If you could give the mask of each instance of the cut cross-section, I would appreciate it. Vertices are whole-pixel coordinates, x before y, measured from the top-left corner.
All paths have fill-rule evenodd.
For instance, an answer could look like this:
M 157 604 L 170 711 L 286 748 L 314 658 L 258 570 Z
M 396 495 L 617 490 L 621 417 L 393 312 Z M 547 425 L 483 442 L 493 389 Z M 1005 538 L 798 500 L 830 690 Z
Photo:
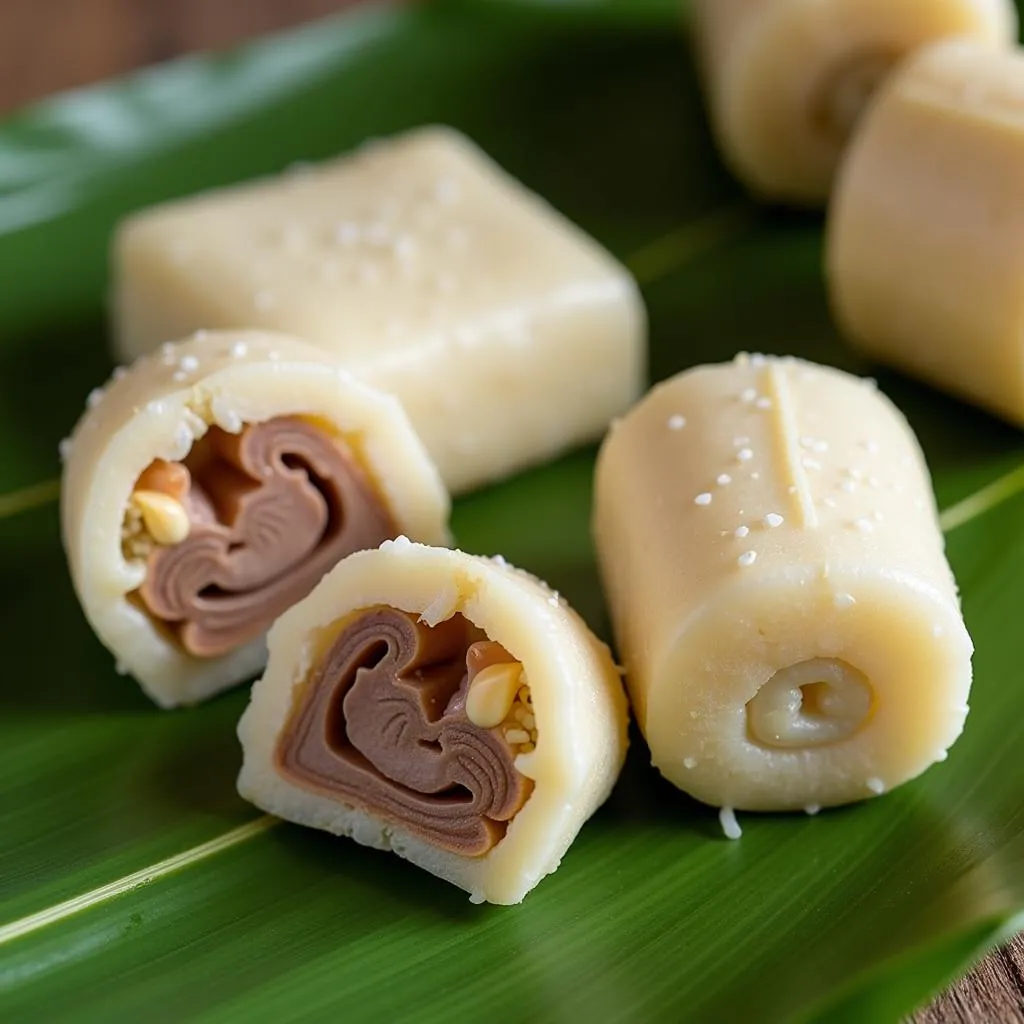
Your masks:
M 394 608 L 378 607 L 360 613 L 345 624 L 304 685 L 276 747 L 277 770 L 299 786 L 332 796 L 386 819 L 440 847 L 465 856 L 484 855 L 503 838 L 508 823 L 529 797 L 533 783 L 515 769 L 516 747 L 508 742 L 500 725 L 486 729 L 472 723 L 466 712 L 467 695 L 476 677 L 493 666 L 517 664 L 510 654 L 459 615 L 431 627 Z
M 170 629 L 186 652 L 203 658 L 220 655 L 263 633 L 280 613 L 306 595 L 327 570 L 351 552 L 375 546 L 396 534 L 396 526 L 357 462 L 342 444 L 299 417 L 279 417 L 232 434 L 214 426 L 194 447 L 182 464 L 174 464 L 177 493 L 173 495 L 187 511 L 191 525 L 187 537 L 178 544 L 156 546 L 149 555 L 146 578 L 137 595 L 150 614 Z

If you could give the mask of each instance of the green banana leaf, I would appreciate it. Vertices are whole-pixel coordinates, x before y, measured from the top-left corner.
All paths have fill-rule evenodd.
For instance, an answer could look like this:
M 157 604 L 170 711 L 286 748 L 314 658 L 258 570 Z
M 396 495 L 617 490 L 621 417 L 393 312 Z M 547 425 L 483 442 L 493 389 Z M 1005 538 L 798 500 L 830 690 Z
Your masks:
M 863 805 L 810 817 L 741 815 L 742 841 L 725 841 L 715 815 L 659 779 L 638 736 L 619 786 L 552 875 L 518 908 L 471 906 L 461 892 L 389 856 L 259 815 L 233 789 L 240 753 L 233 729 L 247 698 L 243 688 L 196 709 L 165 713 L 151 706 L 92 636 L 74 600 L 62 557 L 56 504 L 57 444 L 76 419 L 86 393 L 109 372 L 104 320 L 108 233 L 118 216 L 140 205 L 338 153 L 363 139 L 430 121 L 453 123 L 623 258 L 639 276 L 650 311 L 654 376 L 748 349 L 798 354 L 866 373 L 830 324 L 822 282 L 820 218 L 754 208 L 722 168 L 708 135 L 679 6 L 666 0 L 467 2 L 364 9 L 216 58 L 198 57 L 40 105 L 0 126 L 0 614 L 6 651 L 0 697 L 0 1019 L 60 1021 L 450 1020 L 571 1021 L 896 1020 L 1024 923 L 1024 635 L 1019 619 L 1024 592 L 1024 437 L 994 420 L 893 374 L 879 379 L 917 428 L 932 469 L 977 656 L 972 715 L 949 759 L 912 784 Z M 454 517 L 459 544 L 478 553 L 503 553 L 558 587 L 603 635 L 609 635 L 588 532 L 593 451 L 582 452 L 459 502 Z

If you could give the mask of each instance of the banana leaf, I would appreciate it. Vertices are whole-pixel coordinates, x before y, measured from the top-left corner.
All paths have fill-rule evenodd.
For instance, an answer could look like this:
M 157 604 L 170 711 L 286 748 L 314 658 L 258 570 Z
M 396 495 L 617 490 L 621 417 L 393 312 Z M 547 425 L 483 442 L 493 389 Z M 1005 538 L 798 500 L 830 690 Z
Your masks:
M 60 545 L 56 502 L 57 444 L 78 416 L 85 394 L 109 372 L 104 307 L 110 227 L 128 209 L 331 155 L 364 139 L 431 121 L 453 123 L 627 262 L 640 280 L 651 315 L 654 377 L 747 349 L 794 353 L 868 374 L 830 323 L 821 279 L 821 218 L 754 207 L 723 169 L 710 139 L 685 35 L 685 12 L 666 0 L 483 0 L 360 9 L 221 56 L 192 58 L 39 105 L 0 124 L 0 613 L 6 653 L 0 696 L 0 1020 L 415 1020 L 566 1021 L 897 1020 L 1024 922 L 1024 634 L 1018 622 L 1024 591 L 1024 437 L 993 419 L 893 374 L 879 381 L 910 417 L 927 452 L 977 654 L 972 714 L 949 759 L 912 784 L 863 805 L 818 815 L 742 816 L 743 840 L 725 841 L 715 815 L 659 779 L 638 736 L 617 789 L 552 875 L 518 908 L 471 906 L 462 893 L 384 854 L 261 816 L 234 793 L 240 754 L 233 727 L 246 701 L 244 687 L 195 709 L 164 713 L 151 706 L 90 634 L 71 592 Z M 462 547 L 506 556 L 552 582 L 608 637 L 589 533 L 592 449 L 460 501 L 454 517 Z

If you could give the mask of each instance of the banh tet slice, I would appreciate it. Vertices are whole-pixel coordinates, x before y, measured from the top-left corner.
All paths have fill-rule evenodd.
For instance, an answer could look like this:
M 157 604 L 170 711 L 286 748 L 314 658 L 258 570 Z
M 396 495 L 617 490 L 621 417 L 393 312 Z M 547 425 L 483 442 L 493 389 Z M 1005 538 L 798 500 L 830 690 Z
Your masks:
M 891 80 L 864 121 L 842 171 L 827 222 L 827 275 L 833 310 L 850 343 L 868 358 L 904 371 L 1024 427 L 1024 302 L 1024 58 L 1019 51 L 998 53 L 964 42 L 949 42 L 922 50 Z
M 516 904 L 558 865 L 584 823 L 608 797 L 626 756 L 628 712 L 624 689 L 609 652 L 564 600 L 538 580 L 502 561 L 416 544 L 403 537 L 343 560 L 308 597 L 280 618 L 269 635 L 270 659 L 238 727 L 244 758 L 238 784 L 240 795 L 272 814 L 392 852 L 467 891 L 474 902 Z
M 397 401 L 359 382 L 317 348 L 287 336 L 251 331 L 208 331 L 177 344 L 168 343 L 91 394 L 84 414 L 66 444 L 61 494 L 62 533 L 73 584 L 89 623 L 120 664 L 160 706 L 189 705 L 255 674 L 266 662 L 265 631 L 279 614 L 302 597 L 345 555 L 402 533 L 436 543 L 446 543 L 449 499 L 437 472 Z
M 120 226 L 113 250 L 116 353 L 126 360 L 195 329 L 244 325 L 282 331 L 308 339 L 366 383 L 398 397 L 451 491 L 462 493 L 600 437 L 611 419 L 629 407 L 646 385 L 646 315 L 636 284 L 623 266 L 576 226 L 504 171 L 466 137 L 447 127 L 425 127 L 364 145 L 350 154 L 283 175 L 191 197 L 137 213 Z
M 893 789 L 944 758 L 965 724 L 972 673 L 972 642 L 964 625 L 922 452 L 906 420 L 872 382 L 795 359 L 742 356 L 730 363 L 693 369 L 659 385 L 609 434 L 597 463 L 594 526 L 598 558 L 635 714 L 660 772 L 678 787 L 711 806 L 758 811 L 810 810 L 854 802 Z
M 1018 16 L 1012 0 L 695 0 L 693 7 L 694 34 L 717 141 L 730 168 L 753 191 L 770 199 L 819 206 L 827 200 L 835 172 L 856 125 L 880 84 L 904 57 L 934 40 L 951 37 L 968 37 L 988 52 L 1010 48 L 1017 39 Z

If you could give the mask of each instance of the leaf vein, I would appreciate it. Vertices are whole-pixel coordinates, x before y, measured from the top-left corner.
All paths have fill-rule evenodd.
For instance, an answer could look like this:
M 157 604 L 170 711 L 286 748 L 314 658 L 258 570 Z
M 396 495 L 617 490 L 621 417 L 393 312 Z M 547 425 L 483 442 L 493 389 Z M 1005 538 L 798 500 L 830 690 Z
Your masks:
M 720 208 L 680 227 L 646 244 L 626 259 L 626 265 L 640 284 L 650 284 L 693 259 L 746 232 L 756 222 L 757 212 L 752 205 L 740 202 Z
M 262 815 L 256 819 L 203 843 L 92 890 L 40 911 L 0 926 L 0 945 L 14 941 L 45 927 L 146 885 L 245 842 L 279 824 L 279 820 L 269 815 Z
M 47 504 L 58 499 L 60 491 L 60 478 L 53 478 L 0 496 L 0 519 L 4 519 Z

